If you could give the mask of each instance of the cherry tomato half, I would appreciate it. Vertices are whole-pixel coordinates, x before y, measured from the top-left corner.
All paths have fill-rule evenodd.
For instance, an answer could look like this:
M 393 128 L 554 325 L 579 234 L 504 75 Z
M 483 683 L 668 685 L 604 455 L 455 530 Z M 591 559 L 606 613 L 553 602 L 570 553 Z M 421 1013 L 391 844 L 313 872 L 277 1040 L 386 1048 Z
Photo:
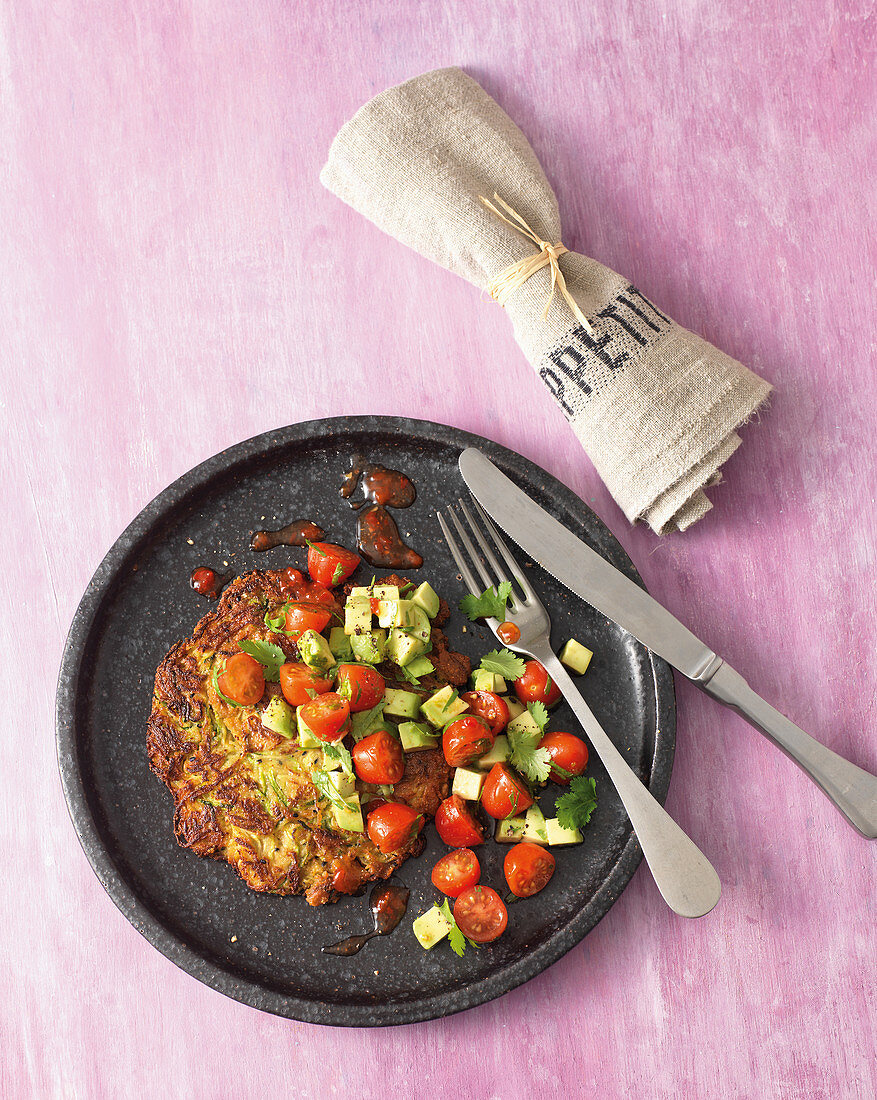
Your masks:
M 385 690 L 385 680 L 375 669 L 363 665 L 343 664 L 338 667 L 337 678 L 337 690 L 349 698 L 350 711 L 354 713 L 371 709 L 383 698 Z
M 382 853 L 387 854 L 397 851 L 404 847 L 418 835 L 424 823 L 424 816 L 403 803 L 385 803 L 367 813 L 367 833 L 370 839 Z
M 265 679 L 262 665 L 253 657 L 240 651 L 228 659 L 223 672 L 218 678 L 218 685 L 221 692 L 235 703 L 250 706 L 259 702 L 265 690 Z
M 303 581 L 303 573 L 299 570 L 292 567 L 289 567 L 279 572 L 278 583 L 281 593 L 285 599 L 297 598 L 298 591 Z
M 525 703 L 541 701 L 547 706 L 552 706 L 560 700 L 561 692 L 559 688 L 549 676 L 546 670 L 537 660 L 526 661 L 524 675 L 515 681 L 515 690 L 520 701 Z
M 441 839 L 448 846 L 456 848 L 470 847 L 483 842 L 483 830 L 463 799 L 458 795 L 451 795 L 440 804 L 435 816 L 435 825 Z
M 467 715 L 447 725 L 443 732 L 442 746 L 447 763 L 452 766 L 463 766 L 470 763 L 486 753 L 492 748 L 496 736 L 482 717 Z
M 356 744 L 352 751 L 353 764 L 357 775 L 364 782 L 377 785 L 398 783 L 402 778 L 405 770 L 404 753 L 400 741 L 386 730 L 381 729 L 365 737 Z
M 304 704 L 314 697 L 314 693 L 320 695 L 332 690 L 332 680 L 321 677 L 319 673 L 303 663 L 286 662 L 279 668 L 279 680 L 282 693 L 287 702 L 293 706 L 299 706 Z
M 506 702 L 498 695 L 493 692 L 485 690 L 465 692 L 461 697 L 469 706 L 470 711 L 475 715 L 484 719 L 487 723 L 494 738 L 503 730 L 510 720 L 510 714 Z
M 552 762 L 551 778 L 556 782 L 563 785 L 569 785 L 571 778 L 582 774 L 587 766 L 589 755 L 588 747 L 580 737 L 564 732 L 552 732 L 544 736 L 538 746 L 546 749 Z
M 331 618 L 331 612 L 322 608 L 300 603 L 294 603 L 287 609 L 285 617 L 285 632 L 296 641 L 306 630 L 313 630 L 319 633 L 327 626 Z
M 458 896 L 453 909 L 454 918 L 462 933 L 476 943 L 486 943 L 494 941 L 505 931 L 508 921 L 508 915 L 506 907 L 499 895 L 491 887 L 476 885 L 465 890 Z
M 307 559 L 308 571 L 314 580 L 327 587 L 340 584 L 352 574 L 361 562 L 359 555 L 338 545 L 326 542 L 309 543 Z
M 504 873 L 511 892 L 520 898 L 529 897 L 537 893 L 545 887 L 554 873 L 556 861 L 554 855 L 549 851 L 531 842 L 525 841 L 515 845 L 507 853 L 504 860 Z
M 460 848 L 445 854 L 434 866 L 431 876 L 432 883 L 436 888 L 451 898 L 457 898 L 463 890 L 475 885 L 479 881 L 481 870 L 477 856 L 468 848 Z
M 481 798 L 482 805 L 488 814 L 497 819 L 519 815 L 533 805 L 534 800 L 518 775 L 507 764 L 497 763 L 490 771 L 483 787 Z
M 327 692 L 309 701 L 301 707 L 299 713 L 302 721 L 320 741 L 331 742 L 340 738 L 348 721 L 350 712 L 347 700 L 336 692 Z

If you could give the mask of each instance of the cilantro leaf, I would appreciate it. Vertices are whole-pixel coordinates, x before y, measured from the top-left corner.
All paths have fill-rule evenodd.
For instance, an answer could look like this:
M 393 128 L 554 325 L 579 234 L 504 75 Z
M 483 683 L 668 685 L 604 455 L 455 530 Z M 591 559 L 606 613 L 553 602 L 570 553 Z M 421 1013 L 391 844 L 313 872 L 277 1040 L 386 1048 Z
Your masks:
M 328 774 L 320 769 L 314 768 L 311 772 L 311 781 L 319 793 L 333 805 L 342 808 L 347 808 L 347 804 L 331 781 Z
M 511 582 L 505 580 L 496 588 L 492 586 L 485 590 L 480 597 L 468 594 L 461 599 L 459 607 L 468 617 L 472 622 L 482 617 L 491 617 L 503 621 L 506 613 L 506 604 L 511 595 Z
M 275 682 L 279 680 L 279 670 L 281 665 L 285 663 L 287 659 L 281 648 L 269 642 L 245 640 L 240 642 L 241 650 L 255 658 L 263 667 L 266 680 Z
M 383 711 L 386 704 L 386 699 L 369 710 L 353 713 L 351 717 L 352 721 L 352 733 L 355 741 L 358 741 L 385 724 L 383 720 Z
M 525 660 L 506 649 L 492 651 L 483 657 L 479 667 L 486 671 L 491 672 L 511 680 L 519 679 L 525 672 Z
M 321 557 L 328 557 L 327 552 L 321 549 L 319 545 L 311 541 L 312 540 L 305 539 L 307 547 Z
M 459 928 L 454 918 L 446 897 L 441 907 L 437 902 L 435 905 L 445 917 L 451 926 L 448 935 L 449 943 L 453 952 L 461 958 L 464 954 L 467 941 L 472 946 L 477 948 L 479 945 L 472 940 L 467 938 Z
M 545 782 L 549 777 L 551 766 L 551 759 L 547 750 L 538 746 L 542 736 L 541 727 L 539 731 L 518 730 L 507 728 L 507 734 L 511 751 L 510 762 L 519 772 L 532 782 Z
M 529 713 L 542 732 L 544 732 L 548 722 L 548 712 L 544 703 L 540 701 L 527 702 L 527 709 Z
M 335 585 L 340 582 L 344 575 L 345 570 L 342 563 L 338 562 L 333 573 L 331 581 L 331 585 Z
M 556 802 L 555 813 L 561 828 L 580 829 L 587 825 L 597 804 L 594 778 L 577 777 L 572 778 L 569 791 L 561 795 Z
M 340 761 L 343 772 L 349 776 L 353 777 L 353 765 L 350 751 L 340 742 L 336 744 L 324 743 L 322 749 L 324 756 L 330 759 Z

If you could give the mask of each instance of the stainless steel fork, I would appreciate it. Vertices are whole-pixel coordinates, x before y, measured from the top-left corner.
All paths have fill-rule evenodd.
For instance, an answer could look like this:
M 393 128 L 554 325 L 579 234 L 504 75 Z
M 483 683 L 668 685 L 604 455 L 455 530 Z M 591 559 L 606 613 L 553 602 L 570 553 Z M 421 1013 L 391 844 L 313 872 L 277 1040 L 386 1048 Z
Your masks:
M 574 711 L 614 785 L 627 812 L 657 886 L 670 908 L 684 917 L 699 917 L 713 910 L 722 892 L 718 874 L 703 854 L 641 782 L 604 731 L 550 646 L 550 620 L 547 612 L 495 528 L 477 502 L 473 502 L 490 540 L 478 527 L 468 506 L 461 500 L 457 502 L 480 549 L 480 554 L 451 506 L 447 513 L 481 580 L 480 586 L 443 514 L 436 514 L 452 555 L 470 592 L 479 596 L 484 588 L 506 581 L 513 581 L 512 598 L 505 618 L 521 631 L 517 643 L 502 642 L 508 648 L 540 661 Z M 495 618 L 485 620 L 496 635 L 500 623 Z M 501 565 L 494 548 L 506 563 L 507 571 Z M 493 574 L 486 568 L 485 561 L 492 567 Z M 523 596 L 514 589 L 516 581 Z

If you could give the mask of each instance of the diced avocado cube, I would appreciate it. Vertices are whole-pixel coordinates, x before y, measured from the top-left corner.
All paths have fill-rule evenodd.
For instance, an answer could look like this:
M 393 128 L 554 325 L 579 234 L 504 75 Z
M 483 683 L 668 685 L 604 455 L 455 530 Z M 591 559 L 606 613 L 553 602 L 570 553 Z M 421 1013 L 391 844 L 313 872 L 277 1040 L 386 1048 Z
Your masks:
M 333 769 L 329 774 L 329 780 L 341 798 L 348 800 L 352 798 L 355 793 L 355 778 Z M 331 758 L 324 757 L 324 769 L 328 767 Z
M 422 640 L 398 628 L 393 627 L 390 632 L 386 648 L 386 657 L 401 667 L 404 667 L 423 654 L 425 646 Z
M 487 776 L 483 772 L 462 767 L 457 767 L 454 773 L 451 794 L 457 795 L 465 800 L 478 801 Z
M 267 728 L 288 738 L 294 738 L 297 732 L 293 710 L 282 696 L 274 696 L 262 711 L 260 717 L 262 724 Z
M 418 941 L 425 949 L 429 950 L 447 936 L 452 926 L 440 909 L 434 906 L 416 918 L 413 923 L 413 931 Z
M 302 707 L 300 705 L 296 710 L 296 716 L 298 739 L 299 746 L 304 749 L 311 749 L 322 748 L 323 742 L 314 735 L 301 716 Z
M 430 643 L 431 635 L 431 624 L 429 619 L 423 609 L 411 603 L 409 624 L 406 628 L 407 632 L 410 633 L 421 640 L 425 646 Z
M 508 723 L 507 730 L 514 732 L 518 732 L 532 734 L 541 734 L 541 728 L 526 709 Z
M 387 636 L 385 630 L 375 629 L 365 633 L 350 635 L 350 641 L 354 656 L 357 661 L 370 664 L 379 664 L 385 659 L 386 642 Z
M 325 672 L 335 664 L 335 658 L 325 638 L 314 630 L 305 630 L 297 640 L 297 645 L 300 657 L 304 663 L 318 671 Z
M 513 696 L 508 696 L 504 699 L 509 710 L 510 720 L 515 718 L 526 710 L 526 706 Z
M 331 803 L 331 809 L 337 827 L 345 831 L 362 833 L 365 829 L 358 795 L 353 795 L 342 803 Z
M 408 721 L 400 723 L 399 730 L 403 751 L 411 752 L 438 747 L 438 737 L 429 727 L 422 723 Z
M 446 685 L 420 705 L 420 711 L 430 724 L 438 728 L 445 726 L 467 710 L 468 706 L 459 696 L 458 692 L 450 685 Z
M 579 674 L 585 674 L 594 653 L 574 639 L 570 639 L 564 646 L 559 655 L 561 662 L 573 671 Z
M 384 715 L 405 719 L 414 719 L 418 715 L 421 701 L 420 696 L 415 693 L 400 689 L 386 688 L 385 697 Z
M 546 819 L 545 824 L 548 841 L 549 846 L 553 847 L 574 845 L 582 842 L 582 833 L 577 829 L 569 829 L 561 826 L 557 818 Z
M 428 676 L 435 671 L 435 667 L 430 659 L 425 656 L 417 656 L 405 666 L 408 673 L 416 677 Z
M 329 647 L 337 662 L 349 661 L 353 660 L 353 650 L 348 636 L 343 627 L 337 626 L 331 628 L 329 638 Z
M 368 600 L 372 598 L 387 600 L 398 600 L 400 595 L 399 587 L 390 585 L 376 585 L 365 587 L 356 587 L 352 588 L 348 600 L 364 599 Z
M 525 819 L 522 817 L 511 817 L 498 821 L 495 833 L 495 840 L 499 843 L 515 843 L 523 839 L 525 827 Z
M 348 599 L 345 609 L 344 633 L 353 636 L 370 632 L 372 618 L 371 605 L 369 599 Z
M 387 628 L 395 627 L 406 629 L 415 624 L 415 618 L 412 612 L 414 607 L 412 601 L 405 599 L 398 599 L 394 600 L 379 600 L 377 607 L 377 611 L 379 626 Z
M 484 690 L 499 694 L 506 690 L 506 682 L 502 677 L 495 673 L 482 669 L 477 669 L 473 675 L 473 690 Z
M 422 582 L 413 594 L 411 600 L 422 608 L 430 619 L 434 618 L 438 613 L 440 605 L 439 597 L 428 583 Z
M 545 846 L 549 843 L 545 817 L 538 805 L 533 804 L 526 812 L 523 839 Z
M 497 763 L 504 763 L 509 759 L 510 751 L 509 741 L 506 735 L 502 734 L 497 736 L 493 746 L 490 750 L 476 761 L 476 767 L 481 770 L 488 771 Z

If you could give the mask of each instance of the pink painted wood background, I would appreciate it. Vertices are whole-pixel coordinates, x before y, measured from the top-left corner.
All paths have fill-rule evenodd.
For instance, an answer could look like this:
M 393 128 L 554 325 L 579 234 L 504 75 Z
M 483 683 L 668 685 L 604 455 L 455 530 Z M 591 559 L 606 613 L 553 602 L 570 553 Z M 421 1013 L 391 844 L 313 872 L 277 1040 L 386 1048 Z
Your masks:
M 795 720 L 862 765 L 877 769 L 875 722 L 874 314 L 875 26 L 871 0 L 536 3 L 278 2 L 17 0 L 0 8 L 0 333 L 3 380 L 2 714 L 2 1089 L 3 1097 L 384 1096 L 386 1080 L 403 1096 L 519 1097 L 528 1092 L 607 1097 L 871 1099 L 877 1093 L 874 846 L 862 841 L 791 764 L 738 718 L 679 683 L 679 751 L 668 806 L 716 862 L 725 894 L 713 916 L 688 924 L 665 909 L 644 869 L 595 932 L 546 973 L 498 1001 L 453 1018 L 395 1030 L 347 1032 L 274 1019 L 226 999 L 174 968 L 125 922 L 94 879 L 67 819 L 54 764 L 52 701 L 63 640 L 80 595 L 107 548 L 139 509 L 181 472 L 235 441 L 285 423 L 346 412 L 404 414 L 456 424 L 517 449 L 569 483 L 620 536 L 652 589 Z M 626 524 L 514 343 L 503 313 L 468 286 L 384 237 L 320 187 L 317 175 L 334 132 L 373 93 L 431 67 L 460 63 L 495 95 L 529 135 L 559 193 L 568 243 L 624 272 L 665 310 L 767 376 L 777 393 L 712 494 L 717 508 L 691 532 L 662 539 Z

